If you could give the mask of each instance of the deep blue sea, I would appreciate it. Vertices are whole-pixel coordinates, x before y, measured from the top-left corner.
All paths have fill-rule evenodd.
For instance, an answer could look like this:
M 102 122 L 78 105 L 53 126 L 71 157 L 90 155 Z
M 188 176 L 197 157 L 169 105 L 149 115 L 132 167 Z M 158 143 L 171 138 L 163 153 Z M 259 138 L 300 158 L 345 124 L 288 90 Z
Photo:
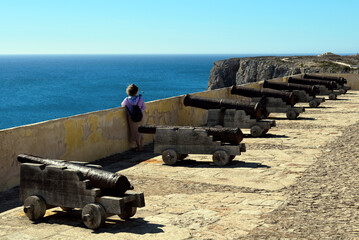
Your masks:
M 140 87 L 140 91 L 144 91 L 143 96 L 145 101 L 148 101 L 207 90 L 209 74 L 214 61 L 235 57 L 244 57 L 244 55 L 4 55 L 0 56 L 0 129 L 8 128 L 17 126 L 94 111 L 118 107 L 126 96 L 125 89 L 129 84 L 134 83 Z

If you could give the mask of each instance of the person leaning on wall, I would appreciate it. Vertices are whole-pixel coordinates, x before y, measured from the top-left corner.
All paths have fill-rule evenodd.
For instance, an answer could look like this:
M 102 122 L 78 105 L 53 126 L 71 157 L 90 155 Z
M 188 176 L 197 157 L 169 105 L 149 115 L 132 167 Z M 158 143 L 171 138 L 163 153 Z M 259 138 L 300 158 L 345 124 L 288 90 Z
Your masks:
M 137 146 L 137 151 L 142 151 L 143 149 L 143 138 L 144 140 L 143 134 L 139 133 L 138 130 L 139 125 L 141 125 L 143 121 L 143 116 L 140 121 L 133 117 L 133 114 L 135 114 L 137 106 L 141 110 L 140 114 L 144 111 L 146 107 L 143 98 L 141 94 L 138 95 L 139 89 L 135 84 L 132 84 L 127 87 L 126 92 L 128 96 L 122 101 L 121 106 L 126 108 L 127 110 L 127 117 L 129 128 L 129 140 L 131 141 L 135 141 Z

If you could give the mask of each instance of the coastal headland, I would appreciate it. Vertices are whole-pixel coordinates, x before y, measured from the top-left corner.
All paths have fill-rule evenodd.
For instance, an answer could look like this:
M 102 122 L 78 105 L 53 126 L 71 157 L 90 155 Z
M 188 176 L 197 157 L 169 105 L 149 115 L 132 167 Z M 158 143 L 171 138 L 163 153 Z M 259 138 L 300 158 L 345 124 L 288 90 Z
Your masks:
M 215 62 L 210 73 L 208 84 L 208 90 L 232 86 L 233 85 L 239 85 L 252 82 L 256 82 L 281 77 L 299 74 L 310 73 L 350 73 L 359 74 L 359 54 L 347 56 L 342 56 L 331 53 L 326 53 L 316 56 L 293 56 L 273 57 L 275 56 L 258 57 L 232 58 Z

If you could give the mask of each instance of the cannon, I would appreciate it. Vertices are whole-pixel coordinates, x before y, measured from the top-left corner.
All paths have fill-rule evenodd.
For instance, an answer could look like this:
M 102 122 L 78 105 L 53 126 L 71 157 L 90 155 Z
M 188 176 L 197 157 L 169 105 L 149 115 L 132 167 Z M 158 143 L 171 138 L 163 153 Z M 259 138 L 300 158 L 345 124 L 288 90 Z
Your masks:
M 202 129 L 206 131 L 208 135 L 214 136 L 213 137 L 213 141 L 218 141 L 225 142 L 233 144 L 239 144 L 243 139 L 243 134 L 240 128 L 225 128 L 205 127 L 194 127 L 194 129 Z M 177 129 L 185 127 L 183 126 L 160 126 L 146 125 L 142 125 L 138 127 L 138 131 L 141 133 L 150 134 L 155 134 L 157 128 L 162 128 L 160 129 L 166 128 Z M 190 128 L 192 127 L 187 127 Z
M 261 103 L 265 107 L 267 114 L 262 116 L 265 118 L 271 113 L 286 113 L 287 119 L 293 120 L 297 118 L 299 114 L 305 111 L 305 109 L 301 107 L 293 107 L 296 102 L 299 100 L 295 98 L 294 93 L 287 92 L 283 92 L 276 90 L 271 90 L 257 89 L 239 86 L 232 86 L 231 91 L 232 94 L 240 95 L 250 97 L 252 102 Z
M 336 91 L 335 91 L 337 87 L 338 86 L 336 82 L 332 81 L 321 80 L 315 79 L 310 79 L 294 77 L 289 77 L 287 80 L 288 83 L 295 83 L 300 84 L 313 85 L 318 86 L 319 90 L 319 95 L 328 95 L 328 96 L 330 100 L 334 100 L 337 99 L 337 95 L 340 95 L 340 92 Z
M 308 95 L 314 97 L 318 94 L 319 94 L 319 88 L 316 86 L 300 84 L 291 83 L 283 82 L 278 82 L 265 80 L 263 83 L 263 87 L 266 88 L 270 88 L 280 90 L 289 90 L 287 91 L 300 90 L 305 91 Z
M 322 80 L 314 79 L 310 79 L 295 77 L 289 77 L 287 81 L 288 81 L 288 83 L 306 84 L 309 85 L 323 85 L 329 89 L 329 90 L 333 90 L 337 87 L 337 83 L 333 81 Z
M 190 106 L 205 109 L 231 109 L 242 110 L 253 119 L 261 119 L 262 115 L 266 114 L 265 109 L 262 105 L 261 103 L 242 102 L 237 100 L 221 99 L 217 99 L 202 97 L 192 96 L 187 94 L 184 99 L 184 102 L 183 102 L 185 106 Z
M 276 125 L 275 121 L 264 120 L 260 120 L 262 116 L 268 114 L 266 110 L 261 103 L 257 103 L 243 102 L 233 100 L 221 99 L 216 99 L 186 95 L 184 99 L 184 105 L 189 106 L 196 107 L 208 110 L 207 127 L 216 127 L 220 126 L 222 127 L 231 128 L 250 129 L 250 134 L 254 137 L 258 137 L 268 132 L 271 127 L 275 127 Z
M 344 93 L 348 92 L 346 91 L 352 89 L 348 86 L 345 86 L 346 83 L 347 85 L 347 81 L 346 79 L 342 77 L 329 76 L 317 75 L 309 74 L 305 74 L 304 73 L 303 78 L 308 79 L 316 79 L 320 80 L 335 81 L 338 85 L 338 87 L 336 89 L 342 94 L 346 94 Z
M 338 83 L 339 85 L 343 85 L 347 83 L 347 81 L 346 79 L 342 77 L 328 76 L 319 75 L 309 74 L 305 74 L 304 73 L 303 78 L 310 79 L 316 79 L 321 80 L 334 81 Z
M 231 90 L 231 94 L 239 95 L 248 97 L 253 98 L 260 98 L 264 97 L 266 98 L 268 97 L 279 98 L 281 99 L 289 105 L 294 106 L 297 102 L 297 100 L 294 94 L 290 92 L 282 92 L 277 90 L 269 89 L 259 89 L 240 86 L 232 86 Z
M 128 180 L 126 176 L 115 173 L 110 172 L 99 169 L 81 165 L 81 162 L 68 162 L 59 160 L 47 159 L 37 157 L 28 155 L 24 155 L 20 154 L 17 158 L 20 163 L 36 163 L 48 165 L 54 165 L 66 167 L 66 168 L 76 170 L 82 173 L 84 177 L 90 180 L 91 185 L 100 189 L 108 194 L 115 195 L 119 196 L 124 194 L 128 190 L 132 190 L 133 187 Z
M 128 219 L 135 215 L 138 207 L 145 207 L 144 194 L 132 191 L 133 188 L 125 176 L 105 171 L 98 165 L 87 164 L 82 162 L 68 162 L 61 160 L 46 159 L 29 155 L 22 154 L 18 156 L 18 160 L 21 164 L 20 171 L 20 200 L 24 201 L 24 212 L 29 219 L 34 221 L 42 218 L 45 214 L 47 209 L 59 206 L 65 211 L 70 211 L 74 208 L 82 208 L 82 219 L 87 228 L 96 229 L 103 225 L 107 216 L 116 215 L 123 219 Z
M 279 90 L 291 92 L 295 95 L 298 100 L 298 102 L 308 102 L 310 107 L 315 108 L 313 107 L 318 107 L 321 103 L 325 101 L 325 99 L 323 98 L 317 98 L 315 94 L 319 94 L 319 88 L 316 86 L 299 84 L 283 82 L 278 82 L 265 80 L 263 83 L 263 88 L 271 88 Z
M 245 144 L 240 142 L 239 139 L 243 139 L 243 135 L 240 129 L 231 129 L 221 128 L 211 132 L 210 128 L 202 127 L 180 126 L 145 126 L 143 125 L 139 127 L 139 131 L 145 133 L 155 134 L 154 141 L 154 153 L 162 154 L 162 158 L 165 164 L 169 165 L 173 165 L 178 161 L 183 160 L 190 154 L 212 154 L 213 163 L 219 166 L 224 166 L 235 158 L 236 155 L 240 155 L 241 153 L 246 151 Z M 225 133 L 229 133 L 233 136 L 230 141 L 228 138 L 225 142 L 216 140 L 215 135 L 220 135 L 219 132 Z M 232 139 L 236 137 L 236 141 Z

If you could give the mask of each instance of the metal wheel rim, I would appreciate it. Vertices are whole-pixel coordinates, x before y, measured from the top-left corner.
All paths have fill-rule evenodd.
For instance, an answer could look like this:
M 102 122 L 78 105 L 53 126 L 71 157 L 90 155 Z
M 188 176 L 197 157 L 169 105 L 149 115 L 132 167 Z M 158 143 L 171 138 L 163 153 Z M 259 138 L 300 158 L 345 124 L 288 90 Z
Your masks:
M 216 151 L 213 155 L 213 161 L 216 165 L 221 166 L 222 166 L 226 165 L 229 161 L 229 155 L 223 150 L 220 150 Z
M 44 216 L 46 212 L 46 204 L 42 197 L 36 196 L 29 196 L 31 197 L 26 198 L 24 202 L 24 211 L 27 217 L 31 220 L 36 220 Z
M 163 151 L 162 156 L 163 161 L 167 164 L 170 165 L 172 165 L 176 163 L 178 158 L 177 155 L 177 154 L 174 150 L 170 149 L 166 149 L 168 150 Z
M 251 129 L 251 135 L 255 137 L 257 137 L 261 135 L 263 131 L 260 126 L 254 125 L 256 126 L 252 126 Z
M 88 204 L 83 208 L 82 213 L 82 219 L 84 223 L 88 228 L 92 229 L 96 229 L 103 225 L 105 221 L 106 215 L 104 208 L 99 204 Z

